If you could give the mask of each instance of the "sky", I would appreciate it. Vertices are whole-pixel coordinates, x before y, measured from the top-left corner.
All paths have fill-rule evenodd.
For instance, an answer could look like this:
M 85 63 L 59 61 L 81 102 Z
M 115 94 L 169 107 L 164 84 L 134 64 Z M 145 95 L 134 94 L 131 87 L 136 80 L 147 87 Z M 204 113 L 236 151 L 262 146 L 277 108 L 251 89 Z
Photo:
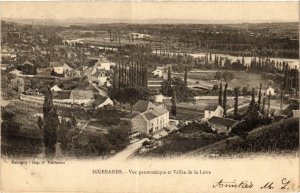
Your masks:
M 5 18 L 18 19 L 16 18 L 37 19 L 59 19 L 82 18 L 94 18 L 102 19 L 106 18 L 115 19 L 138 20 L 169 19 L 202 20 L 223 21 L 234 21 L 236 20 L 244 22 L 266 21 L 270 22 L 275 21 L 299 21 L 299 5 L 297 1 L 283 2 L 265 2 L 234 2 L 230 1 L 226 2 L 157 2 L 106 2 L 80 2 L 0 2 L 0 17 Z

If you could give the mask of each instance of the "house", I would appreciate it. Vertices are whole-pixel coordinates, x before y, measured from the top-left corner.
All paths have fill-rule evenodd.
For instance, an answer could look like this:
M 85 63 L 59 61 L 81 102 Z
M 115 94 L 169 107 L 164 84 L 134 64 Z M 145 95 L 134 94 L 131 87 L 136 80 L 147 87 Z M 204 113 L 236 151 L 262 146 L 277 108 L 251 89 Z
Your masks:
M 76 78 L 80 78 L 81 76 L 81 72 L 78 70 L 73 70 L 75 69 L 71 70 L 68 70 L 68 69 L 64 72 L 65 76 L 65 77 Z
M 104 97 L 100 95 L 97 95 L 97 96 L 94 102 L 93 101 L 93 106 L 96 108 L 100 108 L 106 105 L 110 105 L 113 106 L 113 101 L 108 97 Z
M 111 66 L 111 64 L 106 58 L 102 57 L 100 57 L 99 59 L 98 57 L 96 64 L 95 62 L 94 68 L 98 69 L 99 70 L 104 70 L 109 71 Z
M 293 117 L 295 117 L 300 118 L 300 110 L 293 110 Z
M 154 76 L 163 77 L 163 70 L 161 69 L 157 69 L 153 71 L 152 72 L 152 73 Z
M 63 65 L 59 62 L 50 62 L 50 66 L 55 74 L 59 75 L 63 75 L 64 73 L 64 69 Z
M 63 100 L 67 100 L 70 99 L 70 95 L 71 91 L 67 90 L 61 90 L 59 91 L 53 91 L 53 99 Z
M 215 103 L 211 103 L 207 104 L 207 105 L 204 110 L 204 119 L 208 120 L 209 119 L 213 117 L 223 117 L 224 113 L 224 109 L 219 105 Z
M 140 100 L 133 106 L 133 113 L 122 119 L 130 121 L 132 125 L 132 131 L 135 132 L 139 132 L 147 134 L 152 134 L 157 131 L 161 130 L 164 128 L 169 127 L 169 112 L 163 104 L 161 105 L 156 105 L 148 101 Z
M 24 63 L 18 65 L 17 68 L 17 69 L 22 71 L 24 75 L 32 75 L 37 73 L 35 65 L 33 63 L 26 60 Z
M 51 87 L 51 91 L 60 91 L 63 90 L 56 85 L 53 85 L 55 86 Z
M 72 90 L 70 94 L 70 99 L 72 99 L 74 103 L 87 106 L 88 105 L 90 105 L 95 100 L 93 91 L 91 90 Z
M 154 95 L 153 98 L 154 102 L 161 103 L 162 103 L 164 99 L 171 99 L 171 97 L 167 97 L 161 94 L 156 94 L 158 95 Z
M 273 88 L 269 86 L 266 91 L 267 96 L 268 95 L 271 94 L 271 96 L 275 95 L 275 91 L 274 88 Z
M 140 39 L 151 38 L 152 36 L 148 34 L 145 34 L 132 32 L 128 34 L 133 37 L 135 39 Z
M 98 84 L 98 86 L 102 86 L 106 85 L 107 81 L 108 83 L 109 77 L 107 75 L 106 71 L 104 70 L 98 70 L 96 71 L 91 75 L 92 79 L 93 82 L 97 82 Z
M 64 63 L 63 66 L 63 70 L 64 72 L 69 71 L 75 70 L 66 63 Z
M 24 80 L 20 77 L 17 77 L 11 80 L 11 82 L 12 88 L 18 91 L 18 93 L 23 93 L 24 91 L 25 84 Z
M 208 122 L 213 130 L 216 131 L 220 134 L 228 134 L 232 129 L 239 121 L 238 121 L 231 119 L 228 118 L 216 117 L 215 116 L 211 118 L 208 121 Z

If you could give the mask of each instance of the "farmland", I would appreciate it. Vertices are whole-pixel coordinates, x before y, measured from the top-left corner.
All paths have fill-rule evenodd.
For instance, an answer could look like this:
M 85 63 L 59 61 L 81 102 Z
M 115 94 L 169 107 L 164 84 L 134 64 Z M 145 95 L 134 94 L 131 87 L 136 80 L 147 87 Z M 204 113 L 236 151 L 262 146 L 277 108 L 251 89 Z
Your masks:
M 241 87 L 239 88 L 250 86 L 248 87 L 253 87 L 257 89 L 259 88 L 260 83 L 266 85 L 266 80 L 262 79 L 260 74 L 242 71 L 222 70 L 218 70 L 219 72 L 223 72 L 227 71 L 232 73 L 234 74 L 234 78 L 230 81 L 228 83 L 228 87 L 229 89 L 233 89 L 235 87 Z M 214 79 L 214 75 L 217 71 L 206 71 L 208 72 L 202 71 L 204 72 L 192 72 L 188 74 L 188 83 L 189 85 L 200 86 L 206 86 L 210 88 L 212 88 L 214 84 L 219 84 L 219 80 Z M 173 76 L 177 76 L 183 78 L 184 74 L 182 73 L 175 73 L 177 74 L 173 74 Z

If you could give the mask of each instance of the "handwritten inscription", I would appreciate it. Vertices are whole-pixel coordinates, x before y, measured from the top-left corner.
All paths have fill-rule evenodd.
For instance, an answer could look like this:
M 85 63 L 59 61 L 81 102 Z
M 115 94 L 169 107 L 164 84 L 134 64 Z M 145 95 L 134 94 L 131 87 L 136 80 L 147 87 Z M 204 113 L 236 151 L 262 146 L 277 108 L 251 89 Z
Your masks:
M 223 179 L 222 179 L 218 181 L 211 187 L 216 188 L 225 188 L 244 189 L 251 189 L 255 187 L 254 183 L 251 181 L 239 181 L 235 180 L 231 181 L 226 181 Z M 280 182 L 276 184 L 276 183 L 272 181 L 268 181 L 257 186 L 261 189 L 264 190 L 270 190 L 274 189 L 279 186 L 281 190 L 289 190 L 289 185 L 291 181 L 286 178 L 282 178 Z

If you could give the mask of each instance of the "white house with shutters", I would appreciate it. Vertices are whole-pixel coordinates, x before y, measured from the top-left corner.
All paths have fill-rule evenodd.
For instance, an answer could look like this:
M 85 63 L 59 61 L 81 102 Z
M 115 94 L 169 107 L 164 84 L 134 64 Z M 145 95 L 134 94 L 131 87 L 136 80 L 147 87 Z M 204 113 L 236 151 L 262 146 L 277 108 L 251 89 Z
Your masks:
M 140 100 L 133 106 L 133 114 L 131 114 L 121 119 L 130 121 L 132 125 L 132 131 L 140 132 L 142 133 L 149 134 L 153 134 L 158 131 L 160 131 L 164 128 L 170 127 L 169 126 L 169 112 L 163 104 L 159 105 L 156 105 L 148 101 Z
M 209 119 L 213 117 L 223 117 L 224 115 L 224 110 L 220 105 L 213 103 L 209 103 L 211 104 L 207 104 L 204 110 L 204 119 L 208 120 Z

